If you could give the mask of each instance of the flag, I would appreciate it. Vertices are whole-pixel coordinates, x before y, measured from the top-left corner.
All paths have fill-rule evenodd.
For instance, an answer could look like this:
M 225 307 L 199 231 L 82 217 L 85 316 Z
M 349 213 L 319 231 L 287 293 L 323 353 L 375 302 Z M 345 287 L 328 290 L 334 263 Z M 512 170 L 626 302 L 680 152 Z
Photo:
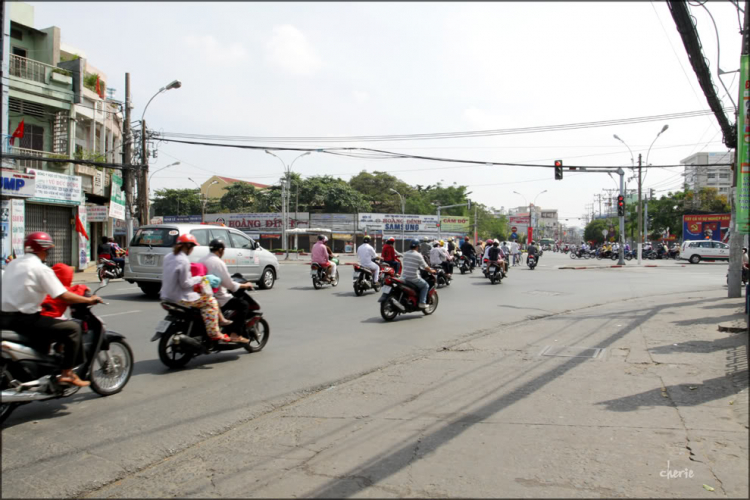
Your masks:
M 24 120 L 22 120 L 17 127 L 10 139 L 10 144 L 14 146 L 14 142 L 15 138 L 19 138 L 20 139 L 24 137 Z
M 76 231 L 86 238 L 89 241 L 89 237 L 81 220 L 78 214 L 76 212 Z
M 98 74 L 97 76 L 95 90 L 97 94 L 101 95 L 100 88 L 100 78 Z

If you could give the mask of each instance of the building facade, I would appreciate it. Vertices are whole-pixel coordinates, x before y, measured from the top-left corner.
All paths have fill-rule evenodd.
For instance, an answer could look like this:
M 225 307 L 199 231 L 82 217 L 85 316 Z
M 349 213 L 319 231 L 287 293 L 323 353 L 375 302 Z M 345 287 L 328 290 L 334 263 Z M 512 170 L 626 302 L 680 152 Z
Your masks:
M 216 200 L 221 198 L 225 193 L 228 187 L 236 183 L 247 183 L 259 190 L 263 190 L 268 188 L 271 186 L 263 184 L 226 177 L 214 175 L 203 183 L 200 188 L 202 199 Z
M 716 188 L 720 195 L 730 196 L 732 184 L 732 173 L 730 165 L 720 166 L 715 164 L 731 164 L 734 160 L 734 156 L 733 152 L 714 153 L 702 152 L 690 156 L 680 161 L 685 167 L 685 186 L 690 190 L 696 191 L 705 187 Z M 713 165 L 708 167 L 699 167 L 694 165 Z

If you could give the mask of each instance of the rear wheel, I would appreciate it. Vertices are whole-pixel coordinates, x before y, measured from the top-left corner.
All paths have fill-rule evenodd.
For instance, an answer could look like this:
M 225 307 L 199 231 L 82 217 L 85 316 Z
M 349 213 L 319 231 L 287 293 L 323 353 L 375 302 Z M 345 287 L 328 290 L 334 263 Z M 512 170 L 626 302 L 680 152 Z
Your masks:
M 386 321 L 393 321 L 397 317 L 398 313 L 397 309 L 393 305 L 389 296 L 386 300 L 381 303 L 380 311 L 382 318 Z
M 313 285 L 313 286 L 316 290 L 322 288 L 322 284 L 317 277 L 316 277 L 312 279 Z
M 699 263 L 701 259 L 700 256 L 696 255 L 692 255 L 689 260 L 690 263 L 693 264 L 697 264 Z
M 423 309 L 422 311 L 424 315 L 430 315 L 435 312 L 438 306 L 439 299 L 437 292 L 427 297 L 427 308 Z
M 576 259 L 576 254 L 573 252 L 570 253 L 570 258 L 572 259 Z
M 20 403 L 2 403 L 0 406 L 0 424 L 6 420 L 19 404 Z M 10 384 L 12 377 L 4 365 L 2 368 L 2 377 L 0 380 L 0 390 L 5 390 L 10 388 Z
M 100 351 L 97 355 L 92 364 L 90 379 L 91 383 L 91 389 L 101 396 L 107 396 L 115 394 L 121 391 L 128 382 L 133 370 L 133 356 L 132 351 L 128 344 L 122 340 L 111 340 L 109 346 L 109 351 Z
M 184 352 L 179 349 L 178 345 L 174 343 L 174 338 L 179 332 L 172 330 L 164 333 L 160 340 L 158 350 L 159 357 L 163 364 L 170 368 L 180 368 L 185 366 L 193 356 L 193 353 Z
M 270 266 L 265 268 L 263 272 L 260 280 L 258 284 L 261 289 L 269 289 L 273 288 L 275 281 L 275 274 L 272 268 Z
M 141 288 L 142 292 L 150 298 L 159 298 L 159 295 L 161 287 L 161 283 L 145 282 L 137 282 L 138 286 Z
M 495 277 L 493 274 L 491 277 L 490 275 L 490 280 L 491 284 L 495 285 Z
M 359 282 L 355 282 L 353 287 L 356 296 L 362 296 L 364 292 L 363 288 L 360 286 Z
M 270 327 L 265 319 L 262 318 L 251 327 L 246 330 L 246 335 L 250 342 L 244 346 L 249 353 L 258 352 L 262 350 L 268 342 L 270 335 Z

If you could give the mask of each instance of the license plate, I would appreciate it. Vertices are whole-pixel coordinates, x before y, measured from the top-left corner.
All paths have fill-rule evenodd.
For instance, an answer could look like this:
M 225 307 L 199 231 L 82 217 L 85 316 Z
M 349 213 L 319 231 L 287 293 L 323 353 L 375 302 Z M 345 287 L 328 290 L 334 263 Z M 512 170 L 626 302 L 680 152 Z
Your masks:
M 315 277 L 317 276 L 317 272 L 316 271 L 312 271 L 311 273 L 311 277 Z
M 490 272 L 495 272 L 496 270 L 496 269 L 494 266 L 490 268 Z
M 150 266 L 154 266 L 156 260 L 155 255 L 143 255 L 142 258 L 142 265 Z
M 384 295 L 390 293 L 390 292 L 392 288 L 391 286 L 383 286 L 382 289 L 382 291 Z
M 168 328 L 171 324 L 171 321 L 167 320 L 163 320 L 158 323 L 158 324 L 156 328 L 156 332 L 158 333 L 162 333 L 166 332 Z

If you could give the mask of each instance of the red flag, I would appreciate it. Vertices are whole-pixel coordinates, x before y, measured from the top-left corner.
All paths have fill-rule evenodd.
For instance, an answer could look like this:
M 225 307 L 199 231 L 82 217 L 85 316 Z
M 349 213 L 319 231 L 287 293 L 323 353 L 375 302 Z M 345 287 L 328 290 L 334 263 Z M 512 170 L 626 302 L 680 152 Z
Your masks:
M 99 75 L 97 75 L 96 86 L 95 85 L 95 90 L 97 94 L 101 94 L 100 89 L 100 79 Z
M 89 241 L 89 237 L 81 220 L 78 214 L 76 214 L 76 231 L 82 235 Z
M 14 145 L 14 142 L 15 138 L 19 138 L 19 139 L 23 138 L 24 134 L 24 120 L 22 120 L 12 135 L 9 141 L 11 145 Z

